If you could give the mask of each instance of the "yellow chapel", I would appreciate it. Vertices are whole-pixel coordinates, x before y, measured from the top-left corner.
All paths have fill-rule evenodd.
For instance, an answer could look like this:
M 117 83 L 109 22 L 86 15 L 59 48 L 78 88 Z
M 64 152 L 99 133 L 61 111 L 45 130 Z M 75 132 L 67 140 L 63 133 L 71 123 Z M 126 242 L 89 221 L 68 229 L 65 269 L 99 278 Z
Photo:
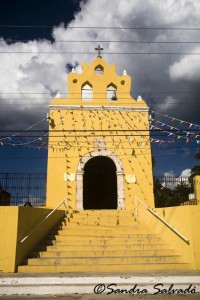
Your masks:
M 151 206 L 153 205 L 153 188 L 151 154 L 149 134 L 149 108 L 139 95 L 138 99 L 133 99 L 130 93 L 131 87 L 131 78 L 124 69 L 122 76 L 115 73 L 115 65 L 108 65 L 99 53 L 98 57 L 94 59 L 90 65 L 83 63 L 82 68 L 82 73 L 77 74 L 74 68 L 68 76 L 68 98 L 62 98 L 59 94 L 51 101 L 49 119 L 49 142 L 47 188 L 47 206 L 54 207 L 58 201 L 68 197 L 68 206 L 75 210 L 100 209 L 134 210 L 133 194 L 143 199 Z

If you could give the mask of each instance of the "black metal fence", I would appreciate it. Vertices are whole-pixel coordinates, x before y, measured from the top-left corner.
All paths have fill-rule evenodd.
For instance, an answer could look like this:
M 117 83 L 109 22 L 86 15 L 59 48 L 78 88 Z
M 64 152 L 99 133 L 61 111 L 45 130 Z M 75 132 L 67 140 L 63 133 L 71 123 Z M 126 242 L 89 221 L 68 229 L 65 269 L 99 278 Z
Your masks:
M 45 206 L 46 198 L 46 183 L 47 173 L 0 173 L 0 185 L 2 189 L 0 191 L 1 192 L 3 189 L 5 195 L 10 194 L 9 205 L 18 206 L 30 205 L 35 206 Z M 183 205 L 193 205 L 198 204 L 195 198 L 193 184 L 191 177 L 160 176 L 154 176 L 154 187 L 155 207 L 163 207 Z M 8 205 L 6 204 L 4 199 L 0 205 Z M 0 193 L 0 201 L 3 197 L 1 193 Z
M 191 205 L 196 205 L 199 203 L 198 202 L 195 198 L 193 182 L 193 179 L 190 177 L 185 177 L 165 176 L 155 176 L 154 179 L 154 188 L 155 206 L 158 207 L 168 207 L 172 206 Z
M 15 206 L 45 206 L 46 198 L 46 183 L 47 173 L 0 173 L 0 185 L 3 191 L 10 193 L 10 204 L 8 205 Z

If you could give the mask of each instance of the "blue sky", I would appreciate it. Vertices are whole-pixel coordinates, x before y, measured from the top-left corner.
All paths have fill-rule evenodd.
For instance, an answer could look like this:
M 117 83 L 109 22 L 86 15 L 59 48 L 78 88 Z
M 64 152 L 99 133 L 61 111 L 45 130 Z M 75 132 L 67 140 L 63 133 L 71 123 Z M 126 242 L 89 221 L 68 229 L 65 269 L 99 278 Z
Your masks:
M 106 54 L 102 56 L 110 63 L 116 63 L 119 75 L 125 68 L 132 79 L 132 94 L 136 99 L 139 94 L 145 99 L 152 110 L 192 123 L 200 124 L 200 101 L 199 97 L 200 89 L 200 56 L 194 53 L 200 53 L 199 38 L 200 16 L 200 4 L 198 0 L 182 0 L 170 1 L 122 0 L 116 1 L 118 5 L 112 5 L 115 0 L 107 1 L 94 1 L 52 0 L 47 1 L 3 0 L 0 3 L 0 52 L 1 69 L 0 80 L 0 130 L 9 132 L 1 132 L 1 136 L 13 134 L 13 130 L 24 129 L 44 118 L 48 110 L 48 105 L 56 92 L 60 91 L 64 97 L 67 93 L 66 76 L 73 65 L 78 70 L 83 61 L 90 63 L 96 55 L 94 49 L 100 43 L 103 47 Z M 171 171 L 179 176 L 185 169 L 191 169 L 197 162 L 193 159 L 194 153 L 199 150 L 199 144 L 193 139 L 187 143 L 184 139 L 165 146 L 152 143 L 156 164 L 155 173 L 160 174 Z M 4 144 L 0 146 L 0 172 L 45 172 L 47 164 L 47 152 L 43 150 L 36 150 L 21 146 L 15 147 Z M 40 123 L 40 129 L 47 129 L 47 122 Z M 165 118 L 159 120 L 171 124 Z M 127 54 L 132 52 L 145 54 Z

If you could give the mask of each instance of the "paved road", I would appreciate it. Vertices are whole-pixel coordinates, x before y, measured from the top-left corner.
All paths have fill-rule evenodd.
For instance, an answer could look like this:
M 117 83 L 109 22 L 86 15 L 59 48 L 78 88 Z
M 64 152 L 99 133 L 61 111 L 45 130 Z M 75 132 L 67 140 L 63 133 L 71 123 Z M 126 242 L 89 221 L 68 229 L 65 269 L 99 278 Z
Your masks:
M 0 300 L 8 300 L 8 299 L 12 300 L 16 299 L 25 300 L 40 300 L 38 299 L 45 300 L 49 299 L 51 300 L 55 299 L 56 300 L 104 300 L 115 300 L 113 299 L 120 300 L 130 300 L 128 299 L 137 300 L 188 300 L 200 300 L 200 294 L 186 295 L 104 295 L 87 294 L 81 295 L 71 295 L 61 296 L 57 295 L 55 296 L 51 295 L 45 296 L 29 296 L 31 295 L 23 296 L 0 296 Z

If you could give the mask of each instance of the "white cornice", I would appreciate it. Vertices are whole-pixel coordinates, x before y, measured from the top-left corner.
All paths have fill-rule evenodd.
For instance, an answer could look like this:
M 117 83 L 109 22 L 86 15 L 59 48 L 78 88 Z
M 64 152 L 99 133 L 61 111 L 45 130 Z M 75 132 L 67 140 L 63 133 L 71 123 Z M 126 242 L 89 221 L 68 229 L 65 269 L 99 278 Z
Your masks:
M 138 111 L 142 112 L 145 111 L 149 111 L 149 107 L 141 107 L 123 106 L 105 106 L 107 105 L 99 106 L 89 106 L 83 105 L 85 106 L 77 105 L 49 105 L 49 108 L 53 110 L 59 109 L 60 110 L 97 110 L 120 111 Z

